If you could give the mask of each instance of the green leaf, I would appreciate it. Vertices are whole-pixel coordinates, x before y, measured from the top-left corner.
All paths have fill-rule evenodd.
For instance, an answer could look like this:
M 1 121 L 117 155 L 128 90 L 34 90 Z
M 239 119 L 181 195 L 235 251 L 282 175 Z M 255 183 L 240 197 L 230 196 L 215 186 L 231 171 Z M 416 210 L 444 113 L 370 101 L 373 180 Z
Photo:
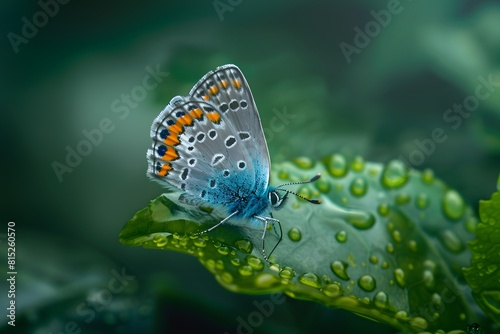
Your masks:
M 477 303 L 488 316 L 495 321 L 496 325 L 500 325 L 500 238 L 500 190 L 492 195 L 491 200 L 484 200 L 480 201 L 479 209 L 481 222 L 477 225 L 476 239 L 468 243 L 472 254 L 470 263 L 470 267 L 464 269 L 465 278 L 472 289 L 473 296 Z
M 305 158 L 272 166 L 271 183 L 276 184 L 306 180 L 317 173 L 322 173 L 321 178 L 312 184 L 303 185 L 294 190 L 306 198 L 319 198 L 323 204 L 314 205 L 292 195 L 283 209 L 274 212 L 274 217 L 280 220 L 283 228 L 283 239 L 271 257 L 272 265 L 268 267 L 262 257 L 261 245 L 262 226 L 241 222 L 227 223 L 202 236 L 193 236 L 194 232 L 203 230 L 219 222 L 224 216 L 207 210 L 174 203 L 172 194 L 155 199 L 129 221 L 120 234 L 122 244 L 183 252 L 197 257 L 221 285 L 234 292 L 256 294 L 282 292 L 293 298 L 312 300 L 327 306 L 346 309 L 368 318 L 385 323 L 406 332 L 464 329 L 475 319 L 462 295 L 466 291 L 461 270 L 467 264 L 470 257 L 465 244 L 473 235 L 477 221 L 458 193 L 437 180 L 430 170 L 420 172 L 409 170 L 401 161 L 393 161 L 386 165 L 365 162 L 359 157 L 350 160 L 341 155 L 336 154 L 317 162 Z M 276 234 L 271 230 L 266 235 L 266 249 L 276 244 Z

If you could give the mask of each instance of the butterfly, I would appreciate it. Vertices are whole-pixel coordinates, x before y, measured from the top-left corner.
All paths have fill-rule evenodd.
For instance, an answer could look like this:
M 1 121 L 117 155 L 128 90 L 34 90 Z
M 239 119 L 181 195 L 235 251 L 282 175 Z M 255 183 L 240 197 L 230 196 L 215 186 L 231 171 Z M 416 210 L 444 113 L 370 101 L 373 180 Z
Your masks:
M 172 190 L 180 191 L 179 201 L 193 205 L 207 205 L 221 208 L 228 214 L 221 222 L 195 235 L 207 233 L 231 219 L 240 222 L 248 222 L 263 226 L 262 243 L 262 254 L 268 265 L 270 256 L 282 239 L 282 229 L 279 220 L 272 217 L 271 210 L 277 210 L 283 206 L 290 192 L 314 204 L 320 204 L 319 200 L 307 199 L 289 190 L 283 189 L 284 186 L 314 182 L 319 178 L 319 173 L 307 181 L 288 183 L 276 187 L 270 186 L 270 158 L 258 111 L 249 86 L 240 69 L 236 65 L 228 64 L 219 67 L 203 76 L 186 97 L 175 96 L 153 122 L 151 129 L 152 148 L 147 151 L 148 168 L 147 176 Z M 279 227 L 279 239 L 268 256 L 265 251 L 264 242 L 269 222 L 273 227 L 276 222 Z

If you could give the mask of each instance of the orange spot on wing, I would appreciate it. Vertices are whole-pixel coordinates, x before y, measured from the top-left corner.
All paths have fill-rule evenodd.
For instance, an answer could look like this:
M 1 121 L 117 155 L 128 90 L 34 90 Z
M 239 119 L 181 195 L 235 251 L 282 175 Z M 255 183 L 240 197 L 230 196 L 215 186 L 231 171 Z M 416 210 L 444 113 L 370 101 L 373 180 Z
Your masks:
M 209 100 L 209 98 L 208 94 L 204 95 L 203 94 L 202 99 L 203 99 L 207 101 Z
M 239 80 L 233 80 L 232 82 L 234 87 L 236 87 L 238 89 L 242 88 L 241 87 L 241 81 Z
M 221 79 L 220 84 L 225 90 L 228 86 L 228 81 L 226 80 L 222 80 Z
M 218 87 L 214 85 L 215 86 L 212 86 L 209 90 L 209 91 L 212 95 L 216 95 L 218 91 Z
M 172 168 L 170 164 L 164 164 L 161 169 L 158 173 L 158 175 L 162 177 L 167 175 L 168 171 L 172 170 Z
M 169 161 L 177 159 L 179 157 L 176 150 L 174 148 L 170 147 L 168 147 L 167 150 L 163 156 L 162 159 L 166 161 Z
M 198 119 L 202 117 L 203 115 L 203 113 L 201 109 L 199 108 L 197 108 L 192 110 L 191 109 L 190 114 L 193 118 Z
M 171 132 L 169 136 L 163 141 L 166 145 L 172 146 L 176 145 L 180 143 L 177 133 Z
M 215 123 L 219 123 L 219 122 L 221 118 L 219 114 L 220 113 L 214 112 L 210 113 L 208 113 L 206 114 L 208 119 L 213 122 Z
M 182 116 L 178 119 L 178 122 L 185 126 L 191 126 L 193 122 L 193 121 L 192 117 L 188 114 L 186 114 Z
M 178 121 L 176 123 L 168 127 L 168 129 L 171 133 L 172 132 L 179 134 L 183 133 L 183 128 L 182 124 Z

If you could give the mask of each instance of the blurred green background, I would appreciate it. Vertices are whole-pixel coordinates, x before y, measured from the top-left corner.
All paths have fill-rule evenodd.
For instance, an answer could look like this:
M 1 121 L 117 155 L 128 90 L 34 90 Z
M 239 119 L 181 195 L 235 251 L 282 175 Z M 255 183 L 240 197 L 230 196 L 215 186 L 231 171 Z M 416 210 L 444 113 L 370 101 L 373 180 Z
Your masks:
M 401 1 L 388 18 L 383 16 L 394 1 L 201 1 L 65 1 L 7 1 L 3 1 L 0 22 L 4 36 L 1 49 L 2 71 L 0 96 L 2 109 L 2 212 L 1 250 L 5 254 L 7 221 L 16 222 L 17 248 L 17 331 L 27 333 L 175 333 L 196 331 L 206 333 L 235 333 L 238 325 L 256 310 L 254 303 L 270 297 L 238 295 L 222 289 L 194 257 L 120 245 L 117 234 L 134 213 L 162 192 L 162 188 L 146 179 L 146 150 L 150 146 L 149 129 L 153 120 L 174 95 L 185 95 L 203 74 L 227 62 L 239 65 L 250 84 L 262 119 L 273 163 L 304 155 L 316 159 L 335 152 L 362 156 L 367 160 L 385 163 L 400 156 L 417 169 L 430 168 L 475 208 L 494 191 L 500 168 L 500 5 L 498 1 L 446 0 Z M 358 333 L 368 329 L 373 333 L 397 333 L 392 329 L 340 310 L 331 310 L 309 302 L 286 300 L 255 329 L 255 333 L 298 333 L 317 332 Z M 68 149 L 74 149 L 104 122 L 109 131 L 96 138 L 87 155 L 59 176 L 54 170 L 55 162 L 66 165 Z M 490 94 L 461 114 L 453 111 L 454 104 L 472 103 L 477 90 L 489 76 L 497 84 L 481 90 Z M 162 72 L 154 89 L 141 89 L 144 77 L 156 68 Z M 439 127 L 447 140 L 431 144 L 432 133 Z M 0 330 L 9 329 L 2 315 Z M 39 22 L 34 32 L 26 23 Z M 6 305 L 2 287 L 1 310 Z M 0 269 L 6 271 L 3 254 Z

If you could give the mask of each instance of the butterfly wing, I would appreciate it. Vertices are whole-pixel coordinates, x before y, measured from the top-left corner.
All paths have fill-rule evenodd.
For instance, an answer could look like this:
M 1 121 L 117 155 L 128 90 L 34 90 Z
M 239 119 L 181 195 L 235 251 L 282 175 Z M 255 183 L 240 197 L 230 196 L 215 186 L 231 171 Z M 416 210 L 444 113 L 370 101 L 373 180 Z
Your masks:
M 231 207 L 231 203 L 249 201 L 253 196 L 260 197 L 268 190 L 270 159 L 259 116 L 249 86 L 240 70 L 235 65 L 224 65 L 211 72 L 207 73 L 192 89 L 188 97 L 175 97 L 153 122 L 151 133 L 153 147 L 147 154 L 149 164 L 148 175 L 163 184 L 183 191 L 184 199 L 194 202 L 205 202 Z

